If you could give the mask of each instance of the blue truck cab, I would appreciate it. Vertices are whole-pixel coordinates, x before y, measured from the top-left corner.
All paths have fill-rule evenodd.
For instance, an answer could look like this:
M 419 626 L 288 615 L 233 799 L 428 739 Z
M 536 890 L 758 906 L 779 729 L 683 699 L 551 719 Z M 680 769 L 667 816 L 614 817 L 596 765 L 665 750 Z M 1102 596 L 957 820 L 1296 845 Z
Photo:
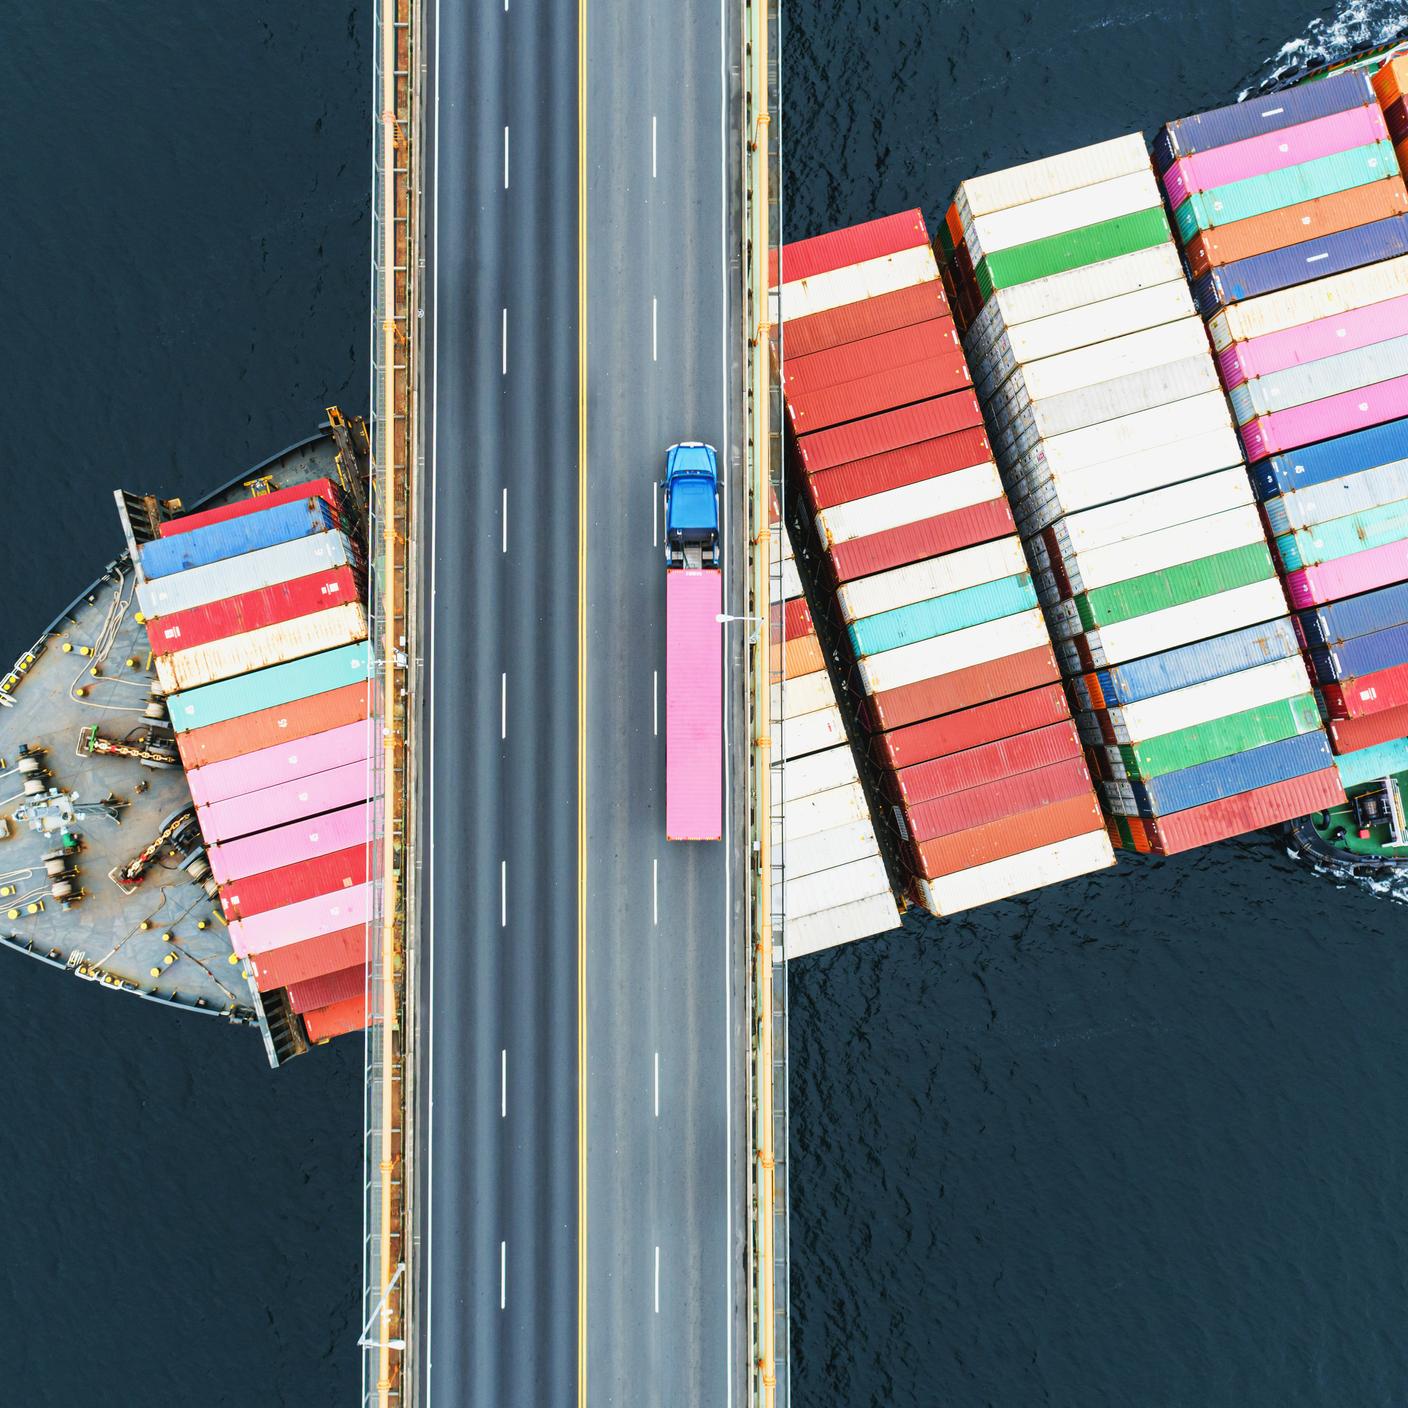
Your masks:
M 664 481 L 666 529 L 666 559 L 669 567 L 712 568 L 719 564 L 719 514 L 717 456 L 714 447 L 700 442 L 682 442 L 668 448 Z

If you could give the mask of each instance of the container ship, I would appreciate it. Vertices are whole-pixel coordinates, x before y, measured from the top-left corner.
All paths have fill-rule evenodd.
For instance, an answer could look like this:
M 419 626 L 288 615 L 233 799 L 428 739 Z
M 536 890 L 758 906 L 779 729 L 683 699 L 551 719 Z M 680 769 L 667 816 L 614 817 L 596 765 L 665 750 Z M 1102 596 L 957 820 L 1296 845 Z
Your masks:
M 115 496 L 127 548 L 46 628 L 0 682 L 0 768 L 13 780 L 0 831 L 1 941 L 12 950 L 113 992 L 259 1029 L 272 1065 L 365 1024 L 365 938 L 374 814 L 364 548 L 367 470 L 366 426 L 333 410 L 321 431 L 235 478 L 186 512 L 180 501 L 120 492 Z

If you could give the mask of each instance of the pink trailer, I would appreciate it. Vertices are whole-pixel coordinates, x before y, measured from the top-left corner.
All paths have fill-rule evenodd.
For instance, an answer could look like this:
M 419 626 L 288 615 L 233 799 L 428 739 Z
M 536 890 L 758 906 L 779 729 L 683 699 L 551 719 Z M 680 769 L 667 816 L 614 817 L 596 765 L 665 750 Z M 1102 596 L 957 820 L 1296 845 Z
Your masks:
M 266 952 L 339 930 L 364 925 L 370 916 L 373 882 L 295 903 L 248 918 L 230 922 L 229 929 L 234 951 L 241 957 Z
M 367 761 L 363 759 L 312 776 L 289 781 L 197 808 L 198 821 L 207 842 L 228 840 L 350 805 L 367 797 L 370 784 Z
M 1229 390 L 1245 381 L 1408 334 L 1408 294 L 1230 345 L 1216 356 L 1225 384 Z
M 666 835 L 671 840 L 714 841 L 722 837 L 723 744 L 722 739 L 722 635 L 718 617 L 722 612 L 722 572 L 716 569 L 691 570 L 673 567 L 666 572 L 667 646 L 666 667 Z
M 1225 146 L 1214 148 L 1175 161 L 1162 177 L 1172 207 L 1176 209 L 1192 193 L 1205 191 L 1384 140 L 1389 136 L 1383 113 L 1377 104 L 1367 104 L 1276 131 L 1262 133 Z
M 215 879 L 221 886 L 243 878 L 366 843 L 378 820 L 370 803 L 363 800 L 360 804 L 313 819 L 302 820 L 230 842 L 209 845 L 208 854 Z
M 1249 463 L 1276 453 L 1363 429 L 1408 415 L 1408 376 L 1402 376 L 1255 418 L 1240 429 Z
M 1408 539 L 1383 545 L 1287 574 L 1285 582 L 1293 607 L 1303 609 L 1408 580 Z
M 363 762 L 370 756 L 373 725 L 370 720 L 362 720 L 297 740 L 292 740 L 193 770 L 186 775 L 192 796 L 197 806 L 207 806 L 284 782 L 307 777 L 355 762 Z

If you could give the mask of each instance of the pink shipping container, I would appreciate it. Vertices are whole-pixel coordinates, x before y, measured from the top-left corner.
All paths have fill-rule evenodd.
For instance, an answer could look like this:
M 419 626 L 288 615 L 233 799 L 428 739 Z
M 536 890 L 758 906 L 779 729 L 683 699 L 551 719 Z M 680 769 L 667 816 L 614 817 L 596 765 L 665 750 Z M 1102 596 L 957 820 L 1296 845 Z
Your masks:
M 188 773 L 187 779 L 193 800 L 199 806 L 207 806 L 285 782 L 303 778 L 348 764 L 365 760 L 370 756 L 374 725 L 371 720 L 364 720 L 209 765 Z
M 681 568 L 666 571 L 667 654 L 666 670 L 666 833 L 669 840 L 717 841 L 722 835 L 723 745 L 722 740 L 722 627 L 716 618 L 722 611 L 722 573 L 718 570 L 691 571 Z
M 363 759 L 308 777 L 300 778 L 200 807 L 197 814 L 202 833 L 208 843 L 233 839 L 347 806 L 367 797 L 370 781 L 367 761 Z
M 1408 541 L 1397 541 L 1286 574 L 1285 582 L 1293 607 L 1300 609 L 1333 601 L 1408 580 Z
M 1408 294 L 1231 345 L 1215 355 L 1225 384 L 1230 390 L 1244 381 L 1408 334 Z
M 275 828 L 231 842 L 210 844 L 208 854 L 215 879 L 223 886 L 233 881 L 365 843 L 378 827 L 380 813 L 364 800 L 358 804 L 333 813 Z
M 1402 376 L 1257 418 L 1240 429 L 1249 462 L 1286 450 L 1338 436 L 1408 415 L 1408 376 Z
M 1161 177 L 1172 207 L 1177 208 L 1191 193 L 1201 192 L 1387 139 L 1389 130 L 1378 104 L 1367 104 L 1272 132 L 1267 132 L 1176 160 Z
M 373 883 L 363 885 L 302 901 L 231 923 L 229 929 L 234 951 L 241 957 L 265 952 L 328 933 L 365 924 L 371 912 Z

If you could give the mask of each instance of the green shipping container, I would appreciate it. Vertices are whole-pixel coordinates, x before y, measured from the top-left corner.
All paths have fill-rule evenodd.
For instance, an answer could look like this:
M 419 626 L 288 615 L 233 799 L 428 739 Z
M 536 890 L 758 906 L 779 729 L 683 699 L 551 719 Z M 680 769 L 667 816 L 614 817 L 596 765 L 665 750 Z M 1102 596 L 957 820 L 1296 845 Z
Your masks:
M 1232 755 L 1318 729 L 1321 723 L 1314 695 L 1309 693 L 1264 705 L 1152 738 L 1135 745 L 1119 745 L 1119 753 L 1131 780 L 1146 781 L 1162 775 Z
M 984 301 L 996 290 L 1021 284 L 1156 246 L 1171 238 L 1164 208 L 1160 205 L 997 252 L 980 260 L 975 276 Z
M 365 642 L 346 646 L 171 695 L 167 703 L 174 730 L 182 732 L 324 693 L 345 685 L 366 681 L 370 676 L 370 644 Z
M 1285 571 L 1289 572 L 1408 538 L 1408 499 L 1350 514 L 1304 529 L 1278 535 L 1274 541 Z
M 1275 570 L 1269 549 L 1264 543 L 1255 543 L 1079 594 L 1073 599 L 1084 630 L 1109 625 L 1274 577 Z
M 1185 245 L 1200 231 L 1224 225 L 1367 184 L 1398 174 L 1397 160 L 1392 142 L 1382 141 L 1245 179 L 1190 196 L 1175 210 L 1175 223 Z

